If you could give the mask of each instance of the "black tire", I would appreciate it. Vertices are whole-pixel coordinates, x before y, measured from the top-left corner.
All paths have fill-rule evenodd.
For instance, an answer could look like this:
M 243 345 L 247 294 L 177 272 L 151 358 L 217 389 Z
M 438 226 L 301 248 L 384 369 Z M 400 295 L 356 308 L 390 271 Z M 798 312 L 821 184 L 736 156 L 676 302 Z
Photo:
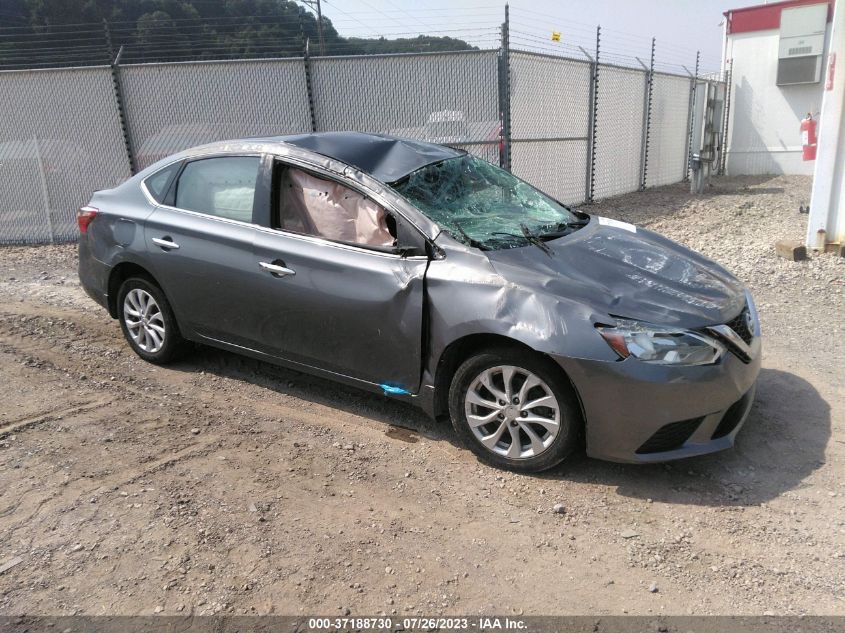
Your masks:
M 163 292 L 153 280 L 147 277 L 136 276 L 126 279 L 122 284 L 118 292 L 117 303 L 118 319 L 125 338 L 135 353 L 143 359 L 151 363 L 161 365 L 167 364 L 177 359 L 184 350 L 185 342 L 181 335 L 179 328 L 171 308 Z M 124 311 L 126 298 L 132 290 L 141 290 L 151 295 L 159 309 L 165 333 L 160 349 L 149 351 L 142 348 L 134 339 L 130 333 Z
M 449 392 L 449 410 L 454 429 L 467 446 L 484 462 L 497 467 L 518 472 L 538 472 L 549 469 L 563 462 L 578 446 L 584 423 L 576 393 L 561 369 L 550 360 L 535 352 L 518 348 L 502 347 L 479 352 L 462 363 L 453 377 Z M 531 373 L 543 381 L 555 397 L 559 409 L 557 435 L 545 449 L 537 455 L 518 458 L 512 458 L 494 451 L 484 445 L 471 429 L 466 413 L 466 396 L 471 385 L 484 371 L 500 366 L 512 366 Z M 523 429 L 515 431 L 527 442 L 531 439 Z M 522 425 L 515 419 L 508 424 L 520 429 Z M 495 425 L 503 424 L 498 418 L 489 423 Z M 481 409 L 485 413 L 494 409 Z M 506 438 L 503 431 L 502 436 L 508 441 L 512 436 Z

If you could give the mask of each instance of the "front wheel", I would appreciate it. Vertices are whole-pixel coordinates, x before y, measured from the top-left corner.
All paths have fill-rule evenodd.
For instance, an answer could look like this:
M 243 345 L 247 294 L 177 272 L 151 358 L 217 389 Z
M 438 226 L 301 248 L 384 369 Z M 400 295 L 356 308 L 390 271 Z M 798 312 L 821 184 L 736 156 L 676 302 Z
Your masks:
M 576 395 L 560 369 L 549 359 L 529 350 L 502 348 L 477 354 L 464 362 L 458 369 L 453 378 L 449 394 L 450 414 L 454 428 L 480 459 L 493 465 L 515 471 L 536 472 L 552 468 L 564 460 L 575 448 L 583 422 Z

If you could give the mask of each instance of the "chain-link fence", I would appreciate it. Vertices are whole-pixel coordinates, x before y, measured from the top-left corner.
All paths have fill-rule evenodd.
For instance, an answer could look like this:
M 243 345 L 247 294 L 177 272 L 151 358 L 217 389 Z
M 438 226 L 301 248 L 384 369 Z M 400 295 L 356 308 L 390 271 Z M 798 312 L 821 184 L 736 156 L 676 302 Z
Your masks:
M 566 204 L 582 203 L 588 195 L 585 170 L 588 159 L 591 100 L 591 65 L 585 62 L 560 58 L 538 53 L 514 51 L 510 56 L 510 66 L 512 137 L 511 142 L 512 170 L 514 174 L 530 182 Z
M 595 129 L 595 184 L 593 192 L 594 198 L 603 198 L 637 190 L 641 183 L 641 157 L 643 148 L 645 111 L 644 97 L 647 86 L 647 75 L 641 71 L 610 66 L 600 66 L 597 81 L 598 94 Z
M 129 163 L 120 127 L 112 77 L 109 68 L 95 68 L 4 72 L 0 78 L 0 216 L 0 243 L 5 244 L 76 240 L 75 208 L 88 201 L 91 191 L 116 185 L 129 175 Z
M 317 58 L 311 61 L 315 130 L 354 130 L 363 132 L 384 133 L 454 146 L 479 155 L 493 162 L 499 162 L 498 145 L 500 137 L 498 91 L 498 51 L 471 51 L 450 53 L 358 56 Z
M 653 79 L 652 102 L 647 182 L 651 186 L 659 186 L 680 181 L 687 175 L 687 135 L 689 127 L 691 79 L 656 72 Z
M 692 78 L 533 52 L 510 50 L 505 39 L 499 50 L 359 56 L 146 64 L 54 70 L 2 71 L 0 82 L 0 243 L 41 243 L 76 239 L 75 210 L 97 189 L 111 187 L 159 159 L 186 148 L 214 140 L 330 130 L 354 130 L 403 136 L 460 147 L 505 167 L 565 203 L 574 204 L 686 179 Z
M 162 158 L 190 147 L 222 139 L 303 132 L 311 129 L 304 67 L 302 59 L 232 61 L 129 65 L 121 67 L 119 71 L 130 143 L 138 169 L 142 169 Z

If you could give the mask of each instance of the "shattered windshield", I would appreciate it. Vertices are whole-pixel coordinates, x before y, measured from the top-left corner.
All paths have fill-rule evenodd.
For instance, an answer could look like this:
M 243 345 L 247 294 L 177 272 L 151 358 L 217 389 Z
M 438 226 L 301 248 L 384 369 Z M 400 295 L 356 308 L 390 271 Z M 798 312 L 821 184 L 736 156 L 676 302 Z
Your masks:
M 519 247 L 563 236 L 588 222 L 567 208 L 506 171 L 472 155 L 468 154 L 419 168 L 392 187 L 460 242 L 487 250 Z

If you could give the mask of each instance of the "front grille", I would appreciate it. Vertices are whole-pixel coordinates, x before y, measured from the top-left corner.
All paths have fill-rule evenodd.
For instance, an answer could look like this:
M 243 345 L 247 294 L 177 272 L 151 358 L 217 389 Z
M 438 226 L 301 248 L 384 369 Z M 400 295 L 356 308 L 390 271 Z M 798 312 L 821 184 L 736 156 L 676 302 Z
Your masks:
M 728 408 L 712 435 L 711 439 L 716 439 L 724 437 L 730 434 L 740 422 L 746 406 L 751 395 L 750 389 L 745 395 Z
M 696 430 L 703 419 L 702 417 L 670 423 L 665 425 L 659 429 L 645 442 L 636 450 L 636 454 L 644 454 L 664 452 L 680 448 Z
M 732 320 L 725 324 L 732 329 L 747 345 L 751 344 L 753 338 L 753 334 L 748 326 L 748 319 L 749 309 L 747 305 L 740 314 Z

